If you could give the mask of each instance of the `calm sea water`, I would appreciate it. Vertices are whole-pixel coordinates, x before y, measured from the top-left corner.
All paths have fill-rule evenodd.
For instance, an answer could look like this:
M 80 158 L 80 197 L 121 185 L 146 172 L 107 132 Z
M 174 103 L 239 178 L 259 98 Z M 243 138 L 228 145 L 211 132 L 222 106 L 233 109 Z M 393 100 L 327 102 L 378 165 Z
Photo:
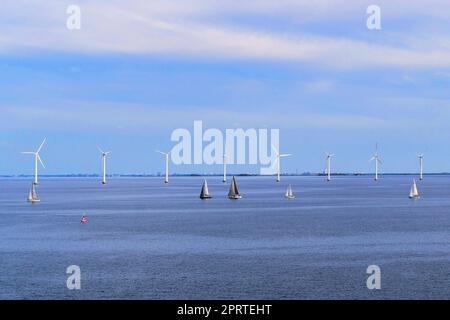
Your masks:
M 321 177 L 285 177 L 279 185 L 270 177 L 237 177 L 243 200 L 231 201 L 226 198 L 229 185 L 224 185 L 219 177 L 207 178 L 214 199 L 202 201 L 198 198 L 203 178 L 172 178 L 170 185 L 165 186 L 160 178 L 110 179 L 108 185 L 102 186 L 97 179 L 42 179 L 38 189 L 42 202 L 33 206 L 26 202 L 30 179 L 0 179 L 0 299 L 300 299 L 413 299 L 450 298 L 450 177 L 428 177 L 417 185 L 422 196 L 417 202 L 408 199 L 412 176 L 382 177 L 376 184 L 370 177 L 339 177 L 328 183 Z M 366 268 L 374 264 L 380 266 L 382 273 L 382 290 L 370 292 L 366 286 Z M 70 265 L 80 265 L 82 276 L 80 291 L 69 291 L 66 287 L 66 268 Z M 287 183 L 292 183 L 297 199 L 289 201 L 283 198 Z M 88 224 L 80 225 L 81 214 L 87 214 Z

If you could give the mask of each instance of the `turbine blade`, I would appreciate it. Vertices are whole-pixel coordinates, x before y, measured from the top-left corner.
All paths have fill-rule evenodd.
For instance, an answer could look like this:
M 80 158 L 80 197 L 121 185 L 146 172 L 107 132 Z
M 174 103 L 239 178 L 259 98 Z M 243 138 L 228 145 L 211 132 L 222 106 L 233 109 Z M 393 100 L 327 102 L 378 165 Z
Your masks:
M 97 146 L 97 148 L 99 151 L 99 152 L 103 154 L 104 153 L 102 149 L 101 148 Z
M 46 137 L 41 144 L 36 152 L 37 153 L 39 153 L 44 145 L 46 141 Z
M 167 155 L 167 154 L 161 151 L 157 150 L 154 151 L 163 155 Z
M 271 147 L 273 151 L 274 151 L 278 158 L 279 154 L 278 151 L 273 145 L 272 143 L 271 146 Z
M 39 161 L 44 169 L 46 168 L 40 156 L 39 155 L 38 153 L 37 156 L 37 157 Z
M 288 157 L 293 155 L 291 154 L 283 154 L 279 155 L 279 157 Z
M 36 154 L 33 152 L 21 152 L 21 154 Z

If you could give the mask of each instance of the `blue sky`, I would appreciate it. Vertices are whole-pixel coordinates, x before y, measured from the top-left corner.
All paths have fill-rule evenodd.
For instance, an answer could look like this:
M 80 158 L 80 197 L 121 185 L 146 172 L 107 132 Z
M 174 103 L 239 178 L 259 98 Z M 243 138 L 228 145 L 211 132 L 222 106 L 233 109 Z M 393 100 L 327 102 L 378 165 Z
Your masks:
M 450 171 L 449 125 L 450 115 L 450 3 L 444 0 L 424 1 L 357 1 L 251 0 L 243 2 L 186 0 L 182 1 L 15 1 L 5 0 L 0 15 L 0 174 L 32 173 L 32 158 L 19 152 L 34 150 L 46 136 L 48 141 L 42 152 L 47 174 L 78 173 L 97 173 L 101 163 L 97 145 L 113 151 L 109 160 L 109 171 L 117 173 L 155 173 L 163 170 L 163 160 L 154 149 L 168 150 L 175 144 L 169 140 L 175 128 L 192 128 L 194 120 L 203 120 L 205 128 L 280 128 L 282 151 L 295 154 L 283 161 L 283 172 L 323 171 L 325 164 L 325 152 L 334 152 L 333 169 L 343 172 L 370 172 L 372 168 L 368 161 L 378 141 L 384 172 L 415 172 L 418 168 L 417 153 L 425 152 L 425 170 L 435 172 Z M 382 29 L 371 31 L 366 28 L 366 7 L 376 3 L 381 7 Z M 81 30 L 67 30 L 66 7 L 76 3 L 81 9 Z M 172 172 L 220 172 L 221 166 L 172 166 Z M 229 168 L 233 172 L 259 172 L 259 167 L 242 165 Z

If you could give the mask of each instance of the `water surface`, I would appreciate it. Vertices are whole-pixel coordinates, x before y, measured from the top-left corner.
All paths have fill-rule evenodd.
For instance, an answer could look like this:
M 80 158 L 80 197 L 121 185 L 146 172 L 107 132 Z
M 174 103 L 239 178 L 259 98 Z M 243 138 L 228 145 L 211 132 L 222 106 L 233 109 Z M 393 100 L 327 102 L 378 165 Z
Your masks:
M 214 199 L 203 201 L 198 198 L 202 182 L 201 177 L 173 178 L 168 186 L 160 178 L 124 178 L 110 179 L 108 185 L 102 186 L 97 179 L 58 178 L 41 180 L 38 190 L 42 203 L 31 205 L 26 202 L 30 179 L 0 179 L 0 298 L 5 299 L 425 299 L 450 297 L 450 177 L 440 176 L 429 177 L 417 184 L 422 197 L 416 202 L 408 199 L 412 176 L 385 176 L 376 183 L 369 177 L 338 177 L 328 183 L 321 177 L 284 177 L 282 182 L 277 184 L 272 177 L 237 177 L 243 200 L 231 201 L 226 198 L 229 185 L 224 185 L 219 177 L 208 177 L 208 184 Z M 80 265 L 82 276 L 82 290 L 72 292 L 66 288 L 66 268 L 70 265 Z M 374 264 L 380 266 L 382 273 L 382 291 L 369 291 L 366 286 L 367 267 Z M 297 199 L 285 201 L 283 194 L 288 183 L 292 184 Z M 80 225 L 81 214 L 87 214 L 88 225 Z

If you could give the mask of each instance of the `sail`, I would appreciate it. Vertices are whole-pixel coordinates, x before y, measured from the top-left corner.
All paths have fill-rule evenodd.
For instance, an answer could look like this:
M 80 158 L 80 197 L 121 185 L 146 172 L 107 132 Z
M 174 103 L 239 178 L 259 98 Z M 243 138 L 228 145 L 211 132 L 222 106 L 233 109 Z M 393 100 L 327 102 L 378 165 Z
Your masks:
M 411 188 L 410 194 L 410 198 L 415 198 L 419 196 L 418 190 L 417 187 L 416 182 L 414 179 L 413 184 Z
M 294 196 L 292 189 L 292 186 L 290 185 L 288 185 L 285 195 L 286 198 L 293 198 Z
M 201 192 L 200 197 L 200 198 L 204 199 L 207 198 L 211 198 L 210 194 L 209 193 L 208 185 L 206 180 L 204 180 L 204 181 Z
M 238 198 L 240 197 L 235 177 L 233 177 L 233 180 L 231 184 L 228 196 L 230 198 Z
M 38 202 L 39 200 L 36 190 L 35 184 L 33 183 L 32 183 L 28 196 L 28 201 L 31 202 Z
M 33 182 L 32 187 L 32 196 L 33 200 L 38 200 L 37 192 L 36 191 L 35 185 Z
M 292 193 L 291 186 L 292 185 L 289 185 L 286 190 L 285 196 L 288 197 L 290 197 Z

